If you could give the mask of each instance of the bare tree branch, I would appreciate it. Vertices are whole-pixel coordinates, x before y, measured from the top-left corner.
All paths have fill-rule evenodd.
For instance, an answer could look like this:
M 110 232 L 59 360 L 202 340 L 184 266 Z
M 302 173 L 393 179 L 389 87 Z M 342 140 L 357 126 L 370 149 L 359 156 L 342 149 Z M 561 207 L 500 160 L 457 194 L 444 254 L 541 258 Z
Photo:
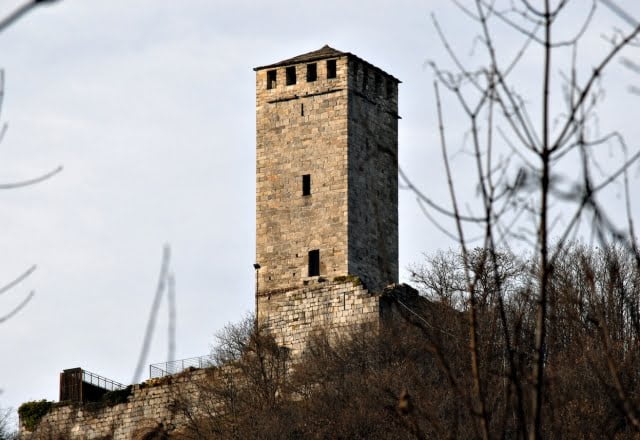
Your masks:
M 167 283 L 167 278 L 169 273 L 170 255 L 170 248 L 166 244 L 163 249 L 162 260 L 161 267 L 153 302 L 151 308 L 138 361 L 131 383 L 135 384 L 139 382 L 142 372 L 145 367 L 148 353 L 155 326 L 155 322 L 163 294 L 166 289 Z

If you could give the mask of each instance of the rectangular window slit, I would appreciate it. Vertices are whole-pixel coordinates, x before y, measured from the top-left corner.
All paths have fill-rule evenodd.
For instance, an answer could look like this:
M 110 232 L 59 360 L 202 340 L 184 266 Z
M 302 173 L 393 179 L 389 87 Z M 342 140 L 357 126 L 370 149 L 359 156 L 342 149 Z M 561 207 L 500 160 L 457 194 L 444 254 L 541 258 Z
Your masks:
M 291 66 L 286 68 L 286 85 L 292 85 L 296 84 L 296 70 L 295 66 Z
M 316 63 L 311 63 L 313 64 L 307 64 L 307 82 L 312 82 L 316 81 L 317 77 L 317 67 Z
M 311 250 L 308 254 L 309 265 L 308 268 L 308 276 L 320 276 L 320 259 L 319 250 Z
M 307 174 L 302 176 L 302 195 L 305 196 L 311 195 L 311 178 L 310 174 Z
M 327 78 L 329 79 L 336 78 L 337 75 L 336 60 L 327 60 L 326 66 L 327 68 Z
M 275 70 L 271 70 L 267 72 L 267 89 L 274 89 L 277 83 L 277 71 Z
M 301 107 L 301 116 L 304 116 L 304 105 L 302 102 Z

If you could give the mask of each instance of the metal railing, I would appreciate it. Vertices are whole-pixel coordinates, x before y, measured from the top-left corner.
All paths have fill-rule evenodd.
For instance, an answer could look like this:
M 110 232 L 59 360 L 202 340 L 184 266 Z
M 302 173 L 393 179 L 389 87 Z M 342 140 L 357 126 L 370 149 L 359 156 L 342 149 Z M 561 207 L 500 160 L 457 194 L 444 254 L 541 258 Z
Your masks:
M 179 360 L 165 362 L 161 363 L 151 364 L 149 368 L 149 378 L 158 378 L 179 373 L 189 368 L 203 368 L 215 366 L 217 364 L 210 355 L 190 358 Z
M 123 389 L 127 386 L 94 373 L 82 369 L 82 381 L 101 388 L 111 391 Z
M 72 401 L 79 402 L 98 401 L 105 393 L 125 388 L 125 385 L 104 377 L 79 368 L 65 369 L 60 375 L 60 401 Z

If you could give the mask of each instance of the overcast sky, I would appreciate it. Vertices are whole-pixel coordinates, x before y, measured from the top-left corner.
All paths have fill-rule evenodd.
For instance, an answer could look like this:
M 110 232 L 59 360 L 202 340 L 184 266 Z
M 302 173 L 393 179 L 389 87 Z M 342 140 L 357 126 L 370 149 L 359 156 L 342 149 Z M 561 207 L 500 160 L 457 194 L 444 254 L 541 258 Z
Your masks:
M 177 359 L 208 354 L 215 332 L 230 321 L 237 321 L 253 308 L 255 111 L 255 68 L 328 45 L 357 55 L 404 81 L 400 86 L 399 164 L 429 196 L 444 204 L 448 201 L 442 166 L 429 60 L 449 64 L 429 16 L 435 12 L 460 54 L 477 56 L 472 23 L 448 1 L 314 1 L 108 0 L 67 0 L 33 11 L 0 35 L 0 64 L 7 76 L 1 120 L 10 126 L 0 145 L 0 182 L 23 180 L 64 165 L 64 172 L 37 186 L 0 192 L 0 285 L 13 279 L 34 263 L 39 269 L 18 287 L 0 297 L 0 316 L 35 290 L 36 296 L 22 312 L 0 326 L 0 407 L 16 407 L 26 400 L 58 398 L 58 372 L 78 366 L 127 384 L 133 375 L 159 270 L 162 245 L 169 242 L 173 251 L 171 265 L 177 284 Z M 615 62 L 607 76 L 605 101 L 595 125 L 621 130 L 635 149 L 638 137 L 637 96 L 628 92 L 629 85 L 640 85 L 640 77 Z M 422 253 L 456 246 L 422 215 L 412 193 L 400 191 L 400 268 L 422 261 Z M 607 44 L 601 36 L 630 26 L 601 6 L 596 14 L 584 56 L 587 71 Z M 526 54 L 518 85 L 538 100 L 541 66 L 539 51 Z M 162 308 L 148 362 L 161 362 L 167 357 L 166 307 Z M 453 149 L 464 146 L 464 121 L 453 114 L 447 121 Z M 17 0 L 0 1 L 2 17 L 22 3 Z M 640 5 L 631 0 L 618 2 L 640 18 Z M 567 20 L 567 27 L 587 14 L 579 5 Z M 615 147 L 605 147 L 603 161 L 616 158 Z M 620 202 L 619 187 L 608 196 Z M 506 37 L 501 42 L 508 52 L 512 41 Z M 499 41 L 505 28 L 496 27 Z M 455 102 L 447 99 L 444 113 Z M 638 185 L 636 165 L 632 185 Z

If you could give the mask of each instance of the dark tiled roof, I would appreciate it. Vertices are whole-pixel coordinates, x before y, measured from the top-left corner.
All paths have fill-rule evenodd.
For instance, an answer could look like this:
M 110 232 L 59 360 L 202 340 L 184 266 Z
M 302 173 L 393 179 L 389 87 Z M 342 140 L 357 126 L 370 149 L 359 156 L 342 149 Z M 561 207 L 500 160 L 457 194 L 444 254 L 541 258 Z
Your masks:
M 279 62 L 267 65 L 256 67 L 252 70 L 256 71 L 268 68 L 273 68 L 288 65 L 310 62 L 323 59 L 344 56 L 348 56 L 359 60 L 367 64 L 392 78 L 398 82 L 402 82 L 401 81 L 377 67 L 351 53 L 337 50 L 327 45 L 326 45 L 318 50 L 313 51 L 287 59 L 283 60 Z
M 347 54 L 347 53 L 339 51 L 325 44 L 321 49 L 313 51 L 291 58 L 275 63 L 268 65 L 254 68 L 254 70 L 260 70 L 265 68 L 269 68 L 312 61 L 321 59 L 341 56 Z

